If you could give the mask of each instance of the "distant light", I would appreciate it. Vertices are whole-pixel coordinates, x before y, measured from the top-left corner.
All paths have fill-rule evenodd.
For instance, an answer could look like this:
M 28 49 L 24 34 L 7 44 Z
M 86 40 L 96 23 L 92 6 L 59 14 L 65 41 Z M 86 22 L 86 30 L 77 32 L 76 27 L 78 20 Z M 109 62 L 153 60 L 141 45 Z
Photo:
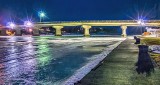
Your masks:
M 41 18 L 46 16 L 46 14 L 42 11 L 39 12 L 39 17 L 41 17 Z
M 12 29 L 15 28 L 16 25 L 12 22 L 8 22 L 7 25 L 7 27 L 12 28 Z
M 38 12 L 38 15 L 40 19 L 40 23 L 46 16 L 46 13 L 42 11 Z
M 137 23 L 140 24 L 143 22 L 140 20 L 138 20 Z
M 32 27 L 33 25 L 34 24 L 30 21 L 25 21 L 24 24 L 25 27 Z
M 32 32 L 34 30 L 30 29 L 29 28 L 29 32 Z
M 140 25 L 145 25 L 145 23 L 143 19 L 140 19 L 136 22 Z
M 145 25 L 144 21 L 143 23 L 142 21 L 141 25 Z
M 45 17 L 45 14 L 43 13 L 40 14 L 41 17 Z

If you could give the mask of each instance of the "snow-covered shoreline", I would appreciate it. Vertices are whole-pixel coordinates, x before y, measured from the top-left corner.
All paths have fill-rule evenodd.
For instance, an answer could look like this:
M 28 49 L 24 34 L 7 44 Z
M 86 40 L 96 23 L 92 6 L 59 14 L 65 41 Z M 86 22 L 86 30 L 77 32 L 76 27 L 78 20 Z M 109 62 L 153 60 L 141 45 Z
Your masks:
M 94 55 L 95 59 L 95 60 L 90 61 L 89 63 L 82 67 L 74 73 L 74 75 L 69 78 L 64 82 L 63 81 L 62 85 L 73 85 L 79 81 L 85 76 L 93 69 L 103 60 L 105 59 L 103 58 L 106 58 L 108 54 L 112 52 L 112 50 L 116 48 L 119 44 L 125 40 L 124 38 L 123 40 L 118 42 L 118 43 L 108 46 L 103 52 L 97 55 Z

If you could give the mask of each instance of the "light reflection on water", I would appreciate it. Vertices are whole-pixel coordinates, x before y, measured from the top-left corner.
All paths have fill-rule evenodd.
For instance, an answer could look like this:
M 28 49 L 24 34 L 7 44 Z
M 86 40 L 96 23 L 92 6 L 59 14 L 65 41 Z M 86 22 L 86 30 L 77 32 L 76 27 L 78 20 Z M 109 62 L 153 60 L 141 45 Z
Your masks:
M 106 48 L 109 45 L 117 43 L 116 39 L 115 41 L 107 40 L 99 39 L 95 40 L 83 38 L 63 38 L 43 37 L 38 37 L 34 38 L 28 37 L 10 37 L 12 38 L 4 39 L 0 39 L 5 41 L 0 42 L 0 84 L 16 84 L 14 85 L 25 84 L 31 85 L 40 84 L 52 84 L 56 82 L 63 81 L 71 76 L 77 70 L 91 60 L 92 58 L 91 56 L 101 53 L 105 47 Z

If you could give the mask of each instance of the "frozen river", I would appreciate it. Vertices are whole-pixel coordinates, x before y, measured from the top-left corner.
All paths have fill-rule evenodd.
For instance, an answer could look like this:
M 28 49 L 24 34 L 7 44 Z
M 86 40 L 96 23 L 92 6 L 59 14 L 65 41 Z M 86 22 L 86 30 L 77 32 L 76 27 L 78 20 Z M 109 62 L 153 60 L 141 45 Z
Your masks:
M 78 37 L 55 37 L 51 36 L 49 37 L 33 37 L 35 38 L 29 37 L 0 37 L 0 85 L 2 84 L 9 85 L 52 85 L 69 84 L 73 83 L 75 81 L 79 80 L 88 72 L 89 72 L 92 67 L 90 63 L 94 63 L 96 65 L 102 59 L 114 48 L 121 42 L 125 39 L 120 38 L 116 38 L 104 37 L 100 38 L 98 37 L 92 38 Z M 85 71 L 82 73 L 80 72 Z

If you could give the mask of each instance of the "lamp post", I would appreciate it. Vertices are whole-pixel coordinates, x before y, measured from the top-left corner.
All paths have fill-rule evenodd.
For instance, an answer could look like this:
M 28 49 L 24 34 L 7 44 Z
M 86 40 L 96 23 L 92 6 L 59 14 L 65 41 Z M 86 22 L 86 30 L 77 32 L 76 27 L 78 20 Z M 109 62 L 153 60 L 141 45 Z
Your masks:
M 6 27 L 9 28 L 9 30 L 6 30 L 6 34 L 8 34 L 8 35 L 15 35 L 15 33 L 17 33 L 16 35 L 18 34 L 17 32 L 14 31 L 16 30 L 17 28 L 16 28 L 16 24 L 14 22 L 9 22 L 7 23 Z M 15 28 L 16 28 L 16 29 Z
M 142 32 L 142 26 L 146 25 L 145 24 L 144 20 L 143 19 L 139 19 L 137 22 L 137 24 L 141 25 L 141 34 Z
M 31 34 L 33 29 L 32 30 L 33 24 L 31 21 L 25 21 L 24 24 L 25 28 L 26 26 L 27 32 L 27 33 Z
M 12 22 L 8 22 L 7 25 L 7 27 L 12 29 L 16 27 L 15 23 Z
M 38 14 L 40 18 L 40 22 L 42 22 L 42 19 L 47 16 L 46 15 L 43 11 L 40 11 Z
M 139 19 L 137 22 L 139 25 L 144 26 L 145 24 L 144 20 L 143 19 Z
M 30 21 L 25 21 L 24 24 L 25 27 L 29 27 L 28 28 L 33 26 L 33 23 Z

